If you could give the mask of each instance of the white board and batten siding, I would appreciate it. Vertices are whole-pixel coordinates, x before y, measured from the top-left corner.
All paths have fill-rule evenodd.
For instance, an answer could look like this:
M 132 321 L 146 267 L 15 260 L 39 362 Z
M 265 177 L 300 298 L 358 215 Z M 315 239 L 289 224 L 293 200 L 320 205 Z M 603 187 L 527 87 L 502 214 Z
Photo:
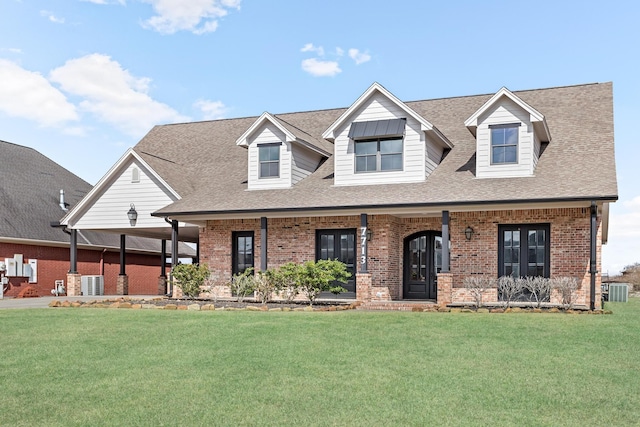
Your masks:
M 478 118 L 476 150 L 476 178 L 500 178 L 533 176 L 535 166 L 537 162 L 536 147 L 539 154 L 539 143 L 535 142 L 533 126 L 530 120 L 530 114 L 508 98 L 504 97 L 491 108 Z M 509 164 L 491 164 L 491 134 L 490 125 L 499 125 L 519 123 L 517 163 Z
M 292 180 L 291 159 L 291 144 L 287 142 L 283 132 L 271 123 L 267 123 L 260 129 L 249 139 L 248 150 L 248 189 L 252 190 L 257 189 L 266 189 L 287 188 L 291 187 Z M 280 143 L 280 172 L 279 177 L 259 178 L 259 145 L 264 144 L 273 144 Z
M 379 92 L 368 100 L 346 120 L 343 126 L 337 130 L 334 145 L 334 165 L 335 169 L 334 182 L 335 186 L 354 185 L 386 184 L 393 183 L 418 182 L 425 180 L 426 161 L 425 150 L 425 137 L 417 120 L 408 116 L 406 112 Z M 407 118 L 403 146 L 403 170 L 395 171 L 355 173 L 355 158 L 354 143 L 348 136 L 351 123 L 356 122 L 393 119 Z
M 156 179 L 151 172 L 142 167 L 133 160 L 123 167 L 121 173 L 114 178 L 102 195 L 92 204 L 86 210 L 77 223 L 73 224 L 74 229 L 118 229 L 131 227 L 127 215 L 131 203 L 134 203 L 138 216 L 135 229 L 146 228 L 170 227 L 162 218 L 151 217 L 151 213 L 170 204 L 176 200 L 175 196 Z M 136 183 L 134 169 L 138 170 L 138 179 Z

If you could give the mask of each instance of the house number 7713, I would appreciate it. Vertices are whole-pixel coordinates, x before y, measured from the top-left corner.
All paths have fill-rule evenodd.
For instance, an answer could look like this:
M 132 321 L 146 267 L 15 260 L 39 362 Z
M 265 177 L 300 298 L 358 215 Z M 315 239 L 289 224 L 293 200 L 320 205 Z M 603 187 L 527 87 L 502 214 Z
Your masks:
M 367 239 L 366 234 L 367 236 L 367 227 L 361 227 L 361 265 L 365 265 L 367 261 L 366 258 L 366 253 Z

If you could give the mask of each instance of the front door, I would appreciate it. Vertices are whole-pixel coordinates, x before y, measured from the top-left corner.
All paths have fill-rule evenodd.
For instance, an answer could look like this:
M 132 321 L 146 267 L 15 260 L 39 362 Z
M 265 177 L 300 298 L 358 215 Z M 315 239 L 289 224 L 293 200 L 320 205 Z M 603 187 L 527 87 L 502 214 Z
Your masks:
M 417 299 L 424 300 L 437 298 L 437 273 L 441 271 L 442 253 L 442 239 L 438 232 L 420 232 L 407 237 L 404 242 L 404 273 L 403 288 L 404 299 Z
M 338 230 L 317 230 L 317 237 L 316 259 L 330 260 L 335 259 L 346 264 L 347 271 L 352 274 L 350 278 L 346 283 L 340 283 L 348 292 L 339 294 L 337 298 L 355 298 L 356 252 L 356 229 L 342 229 Z M 321 293 L 321 298 L 330 298 L 335 296 L 328 292 Z

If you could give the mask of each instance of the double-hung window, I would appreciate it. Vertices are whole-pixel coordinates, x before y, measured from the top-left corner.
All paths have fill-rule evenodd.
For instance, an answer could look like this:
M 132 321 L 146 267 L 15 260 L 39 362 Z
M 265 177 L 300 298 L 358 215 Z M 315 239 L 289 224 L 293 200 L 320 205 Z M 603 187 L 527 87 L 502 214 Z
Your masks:
M 276 178 L 280 176 L 280 151 L 281 143 L 275 143 L 273 144 L 262 144 L 258 146 L 259 156 L 259 178 Z
M 519 124 L 494 125 L 489 126 L 491 133 L 491 164 L 512 164 L 518 162 L 518 142 Z
M 355 172 L 361 172 L 390 171 L 398 171 L 403 169 L 403 139 L 399 137 L 391 138 L 380 138 L 359 140 L 355 141 Z

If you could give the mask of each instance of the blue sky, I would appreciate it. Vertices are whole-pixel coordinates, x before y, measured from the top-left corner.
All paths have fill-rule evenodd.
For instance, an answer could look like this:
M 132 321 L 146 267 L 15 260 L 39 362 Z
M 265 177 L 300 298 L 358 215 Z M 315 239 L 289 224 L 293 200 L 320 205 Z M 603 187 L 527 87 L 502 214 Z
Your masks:
M 348 106 L 376 80 L 404 101 L 497 92 L 503 85 L 513 90 L 613 81 L 619 201 L 613 205 L 610 243 L 603 249 L 603 270 L 612 273 L 633 262 L 640 262 L 640 193 L 637 163 L 640 153 L 634 126 L 640 115 L 640 27 L 636 24 L 640 8 L 635 2 L 555 1 L 522 2 L 504 1 L 396 1 L 186 0 L 3 0 L 0 9 L 0 140 L 32 147 L 93 184 L 155 124 L 259 115 L 264 111 L 278 113 Z

